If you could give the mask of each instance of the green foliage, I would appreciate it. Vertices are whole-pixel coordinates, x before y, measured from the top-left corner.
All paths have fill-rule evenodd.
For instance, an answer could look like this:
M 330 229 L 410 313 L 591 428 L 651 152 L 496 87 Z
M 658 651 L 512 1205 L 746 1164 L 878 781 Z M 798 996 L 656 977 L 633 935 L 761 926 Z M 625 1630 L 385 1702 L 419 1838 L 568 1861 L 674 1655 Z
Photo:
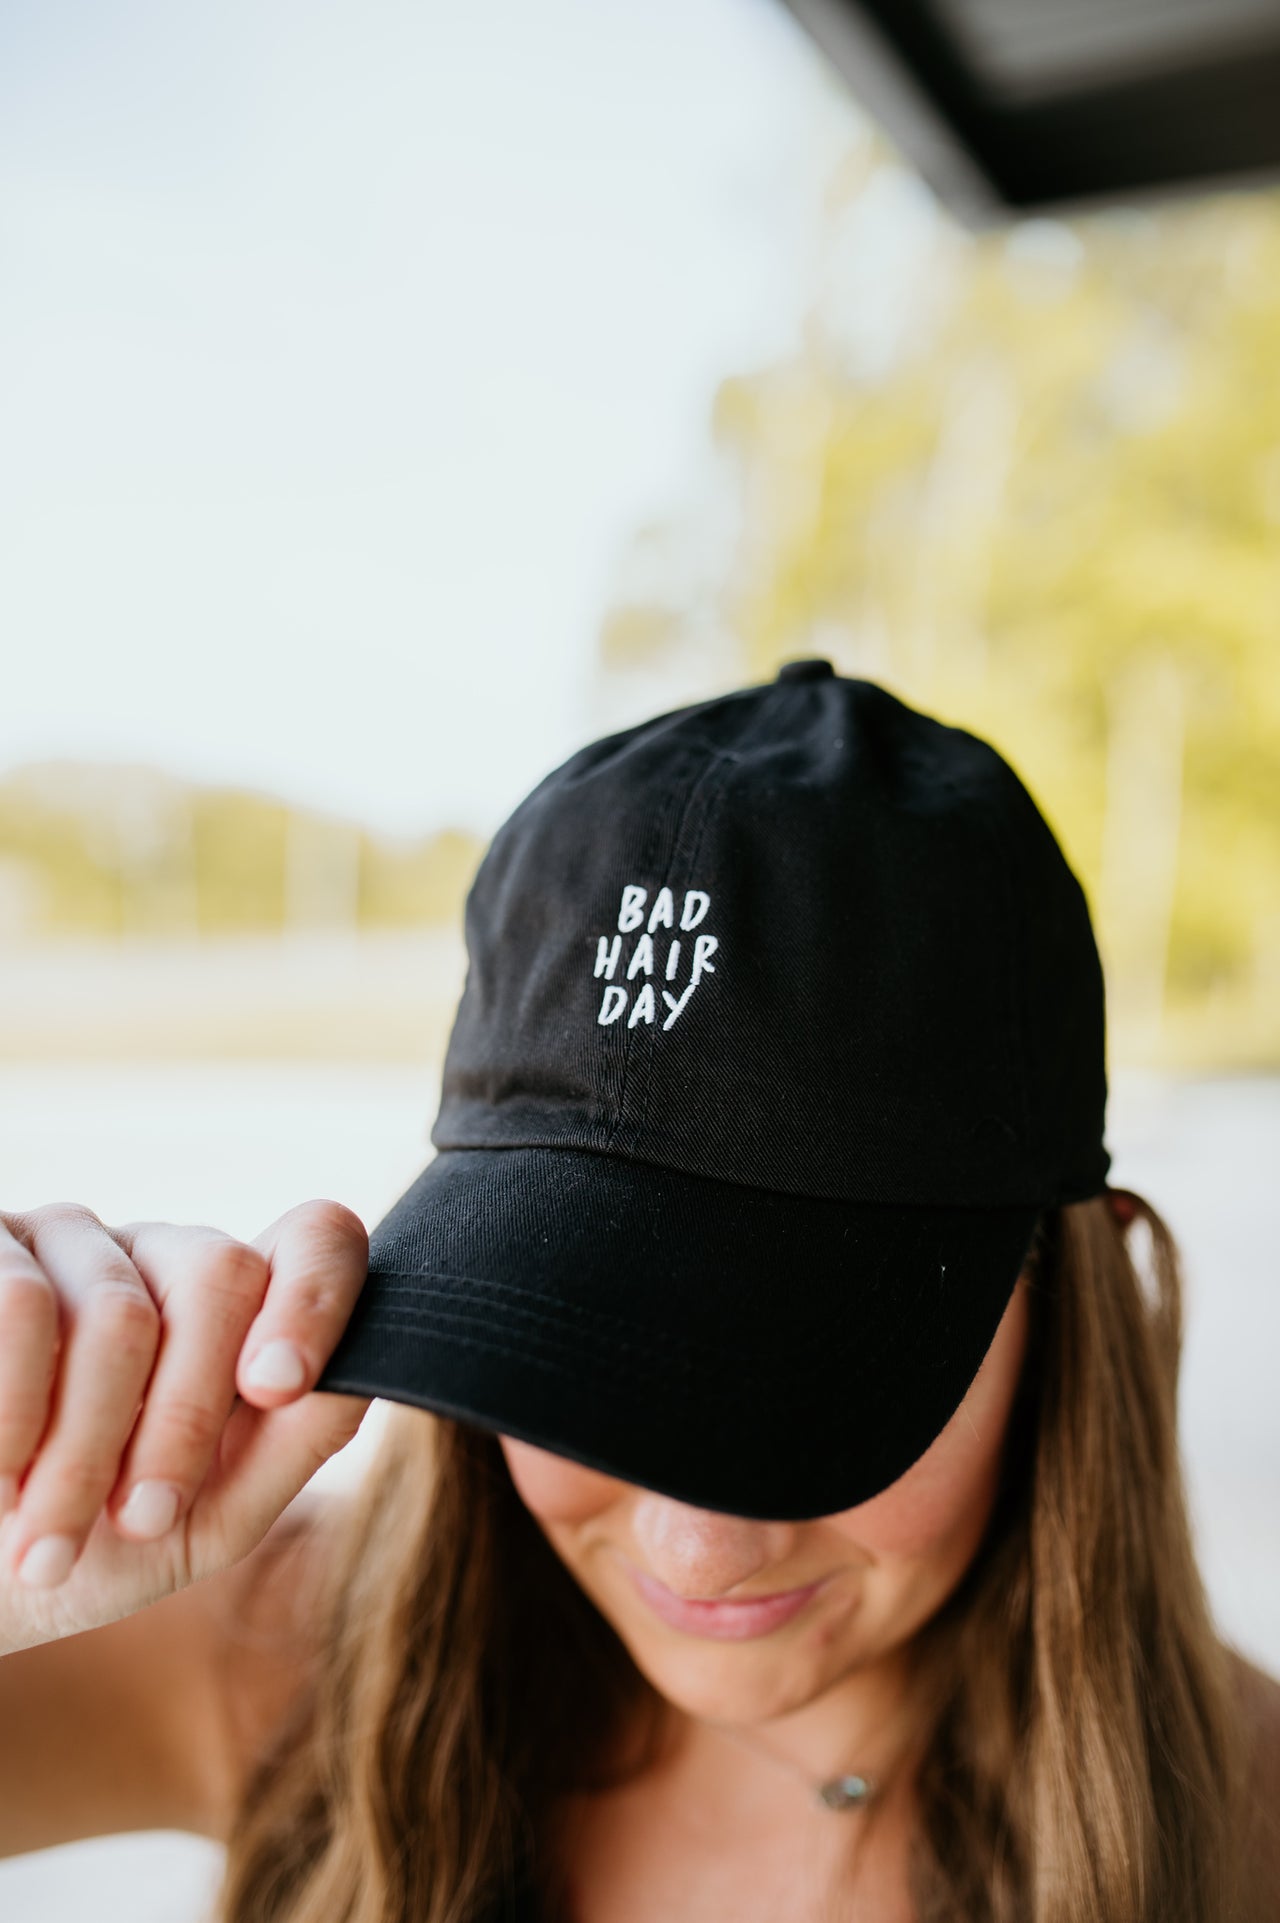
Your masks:
M 476 837 L 452 829 L 414 840 L 375 835 L 351 823 L 291 807 L 277 798 L 228 789 L 191 787 L 145 768 L 49 763 L 18 771 L 0 783 L 0 927 L 8 934 L 214 936 L 309 928 L 354 929 L 461 925 L 463 898 L 484 846 Z
M 196 908 L 196 929 L 201 934 L 246 932 L 283 927 L 286 919 L 286 881 L 290 812 L 284 803 L 256 795 L 230 791 L 213 790 L 194 793 L 190 799 L 190 846 Z
M 33 804 L 10 784 L 0 790 L 0 900 L 9 928 L 38 928 L 57 934 L 85 929 L 114 934 L 121 932 L 124 916 L 122 876 L 103 855 L 87 825 L 59 811 Z
M 1090 897 L 1108 976 L 1113 1036 L 1127 1056 L 1208 1061 L 1280 1059 L 1280 195 L 1244 196 L 968 237 L 934 216 L 898 304 L 893 348 L 878 358 L 853 351 L 861 310 L 817 301 L 802 351 L 792 361 L 723 383 L 711 426 L 742 484 L 738 554 L 719 585 L 720 620 L 733 662 L 724 679 L 766 678 L 786 655 L 816 652 L 993 741 L 1018 770 L 1060 838 Z M 826 277 L 859 244 L 858 208 L 897 171 L 879 152 L 854 170 L 854 190 L 835 196 Z M 678 609 L 650 612 L 655 657 L 678 660 Z M 629 659 L 647 630 L 640 610 L 628 610 Z M 881 293 L 864 279 L 861 309 Z
M 398 843 L 364 834 L 361 839 L 359 917 L 362 925 L 388 926 L 455 925 L 461 930 L 463 902 L 484 847 L 474 835 L 446 829 L 426 839 Z

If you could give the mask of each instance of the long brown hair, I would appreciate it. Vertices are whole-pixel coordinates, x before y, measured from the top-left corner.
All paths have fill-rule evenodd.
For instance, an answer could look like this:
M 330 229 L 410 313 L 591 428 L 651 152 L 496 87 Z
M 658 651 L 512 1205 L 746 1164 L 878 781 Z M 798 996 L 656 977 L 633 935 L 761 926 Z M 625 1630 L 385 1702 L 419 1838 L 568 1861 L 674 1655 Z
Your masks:
M 912 1870 L 919 1923 L 1264 1923 L 1276 1904 L 1251 1827 L 1269 1819 L 1253 1776 L 1240 1657 L 1215 1631 L 1194 1553 L 1178 1449 L 1175 1400 L 1182 1339 L 1182 1282 L 1175 1240 L 1147 1201 L 1126 1192 L 1134 1220 L 1126 1231 L 1103 1197 L 1045 1212 L 1029 1260 L 1030 1341 L 1005 1442 L 1001 1490 L 982 1545 L 955 1591 L 916 1638 L 916 1675 L 929 1720 L 914 1792 L 919 1815 Z M 620 1780 L 654 1756 L 663 1706 L 612 1627 L 571 1578 L 516 1494 L 496 1437 L 454 1421 L 400 1406 L 391 1411 L 375 1467 L 333 1534 L 318 1614 L 322 1660 L 249 1785 L 230 1839 L 216 1923 L 480 1923 L 539 1911 L 551 1923 L 566 1917 L 565 1886 L 548 1840 L 565 1793 Z

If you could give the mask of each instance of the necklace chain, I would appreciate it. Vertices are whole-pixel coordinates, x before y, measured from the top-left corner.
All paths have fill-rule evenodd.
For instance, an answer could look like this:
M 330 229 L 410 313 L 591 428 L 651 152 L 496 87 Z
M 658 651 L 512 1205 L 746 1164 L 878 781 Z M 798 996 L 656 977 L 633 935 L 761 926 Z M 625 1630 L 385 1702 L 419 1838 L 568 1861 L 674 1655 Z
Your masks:
M 749 1740 L 739 1731 L 727 1725 L 711 1722 L 706 1725 L 747 1750 L 763 1756 L 805 1783 L 815 1801 L 824 1808 L 841 1811 L 862 1806 L 877 1794 L 880 1786 L 878 1780 L 855 1773 L 840 1774 L 816 1784 L 802 1767 L 766 1748 L 756 1740 Z

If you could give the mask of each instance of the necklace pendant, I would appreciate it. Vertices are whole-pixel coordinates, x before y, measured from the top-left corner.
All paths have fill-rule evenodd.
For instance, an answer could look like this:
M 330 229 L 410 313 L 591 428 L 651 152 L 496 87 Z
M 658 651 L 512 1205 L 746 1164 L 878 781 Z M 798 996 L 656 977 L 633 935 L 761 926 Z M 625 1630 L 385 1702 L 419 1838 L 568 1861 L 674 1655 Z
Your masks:
M 818 1799 L 826 1808 L 838 1811 L 859 1805 L 869 1799 L 874 1788 L 869 1780 L 857 1775 L 846 1775 L 832 1779 L 818 1787 L 816 1792 Z

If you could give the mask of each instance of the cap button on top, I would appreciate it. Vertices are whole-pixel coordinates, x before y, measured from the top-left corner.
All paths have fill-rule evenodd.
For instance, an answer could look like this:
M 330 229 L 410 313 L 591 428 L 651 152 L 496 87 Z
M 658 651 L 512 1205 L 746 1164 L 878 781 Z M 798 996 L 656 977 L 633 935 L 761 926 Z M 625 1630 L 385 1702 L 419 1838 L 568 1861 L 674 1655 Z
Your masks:
M 813 657 L 790 660 L 781 664 L 775 677 L 778 682 L 789 681 L 810 681 L 833 677 L 835 671 L 830 661 L 824 658 Z

